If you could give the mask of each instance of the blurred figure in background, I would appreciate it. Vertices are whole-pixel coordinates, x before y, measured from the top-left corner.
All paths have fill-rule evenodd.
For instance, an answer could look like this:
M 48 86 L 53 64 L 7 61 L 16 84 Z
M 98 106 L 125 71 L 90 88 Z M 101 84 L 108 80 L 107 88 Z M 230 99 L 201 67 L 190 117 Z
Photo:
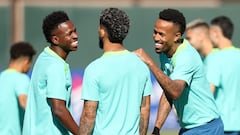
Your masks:
M 45 17 L 43 21 L 42 28 L 45 37 L 47 41 L 50 45 L 45 48 L 38 57 L 34 65 L 30 83 L 29 92 L 29 96 L 26 109 L 24 120 L 23 131 L 23 135 L 69 135 L 73 134 L 76 135 L 78 131 L 78 126 L 74 120 L 71 114 L 71 97 L 72 83 L 70 70 L 69 65 L 66 61 L 68 54 L 73 51 L 76 51 L 78 46 L 78 37 L 75 25 L 73 23 L 65 12 L 61 11 L 54 11 Z
M 185 18 L 183 14 L 177 10 L 173 9 L 164 9 L 159 13 L 159 17 L 155 23 L 153 37 L 155 44 L 155 49 L 156 53 L 160 54 L 162 53 L 166 55 L 168 60 L 160 66 L 165 66 L 160 69 L 154 61 L 147 55 L 143 49 L 136 50 L 136 52 L 149 67 L 162 87 L 163 91 L 158 108 L 158 114 L 152 134 L 159 135 L 159 132 L 163 125 L 174 103 L 176 109 L 179 122 L 181 128 L 178 135 L 223 135 L 223 124 L 218 110 L 206 78 L 203 64 L 199 54 L 186 39 L 182 39 L 182 35 L 184 34 L 186 26 Z
M 219 49 L 215 48 L 214 49 L 214 45 L 212 42 L 210 38 L 209 31 L 209 25 L 204 21 L 200 19 L 196 19 L 188 23 L 186 29 L 186 38 L 195 49 L 199 52 L 203 59 L 204 65 L 207 66 L 208 64 L 208 63 L 213 55 Z
M 230 18 L 226 16 L 219 16 L 211 20 L 210 32 L 210 36 L 213 42 L 220 50 L 216 54 L 215 61 L 211 65 L 209 69 L 209 81 L 211 84 L 211 88 L 214 94 L 216 101 L 218 107 L 221 112 L 221 116 L 223 120 L 224 126 L 224 130 L 226 135 L 240 135 L 240 79 L 240 75 L 239 71 L 240 67 L 240 50 L 234 46 L 231 40 L 233 34 L 234 26 Z
M 211 64 L 214 63 L 215 59 L 214 57 L 216 53 L 219 50 L 214 45 L 211 40 L 210 38 L 209 25 L 204 21 L 200 19 L 196 19 L 188 23 L 186 29 L 186 38 L 195 49 L 199 52 L 202 57 L 206 73 L 207 80 L 210 80 L 208 79 L 209 75 L 208 72 L 209 72 L 208 68 L 211 68 Z
M 96 135 L 147 135 L 150 111 L 150 97 L 152 90 L 152 86 L 149 68 L 133 53 L 127 50 L 123 45 L 123 41 L 129 32 L 130 22 L 128 15 L 123 11 L 116 8 L 108 8 L 103 10 L 100 16 L 99 37 L 99 46 L 104 52 L 102 56 L 91 63 L 87 67 L 84 74 L 82 89 L 82 98 L 84 101 L 84 106 L 80 121 L 80 126 L 79 135 L 87 135 L 91 134 Z
M 0 75 L 1 96 L 0 101 L 0 112 L 1 116 L 0 121 L 0 134 L 3 135 L 21 135 L 22 123 L 24 112 L 26 105 L 28 91 L 29 83 L 29 77 L 27 73 L 31 67 L 32 63 L 32 59 L 36 52 L 35 51 L 31 44 L 27 42 L 18 42 L 14 44 L 13 44 L 10 49 L 10 60 L 8 68 L 3 71 Z

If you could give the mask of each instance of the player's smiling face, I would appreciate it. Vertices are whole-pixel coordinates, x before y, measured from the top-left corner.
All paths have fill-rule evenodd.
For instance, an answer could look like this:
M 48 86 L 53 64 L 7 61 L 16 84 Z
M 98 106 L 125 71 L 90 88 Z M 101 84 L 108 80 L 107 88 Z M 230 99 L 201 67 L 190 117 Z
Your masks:
M 156 53 L 160 53 L 163 52 L 167 54 L 168 55 L 171 51 L 172 47 L 179 38 L 179 28 L 173 22 L 165 21 L 167 20 L 157 19 L 154 28 L 153 37 L 155 44 L 155 49 Z
M 76 31 L 76 27 L 74 25 L 71 21 L 68 21 L 64 22 L 58 25 L 57 30 L 56 28 L 53 32 L 53 36 L 55 36 L 56 37 L 58 42 L 57 42 L 56 46 L 57 45 L 63 49 L 64 51 L 68 52 L 72 51 L 76 51 L 78 46 L 78 36 Z

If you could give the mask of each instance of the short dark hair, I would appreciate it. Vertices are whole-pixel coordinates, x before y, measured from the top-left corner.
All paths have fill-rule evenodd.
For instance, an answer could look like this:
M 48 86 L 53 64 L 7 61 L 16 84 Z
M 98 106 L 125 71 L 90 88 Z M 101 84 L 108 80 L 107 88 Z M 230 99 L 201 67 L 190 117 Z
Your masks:
M 122 43 L 123 39 L 124 40 L 128 33 L 130 25 L 130 20 L 128 16 L 124 11 L 120 10 L 117 8 L 107 8 L 101 12 L 100 19 L 100 25 L 106 28 L 110 42 L 115 43 Z
M 69 18 L 67 14 L 63 11 L 55 11 L 45 17 L 43 21 L 42 28 L 45 38 L 48 41 L 46 42 L 52 43 L 51 38 L 52 34 L 51 36 L 53 30 L 56 28 L 57 28 L 58 25 L 69 20 Z
M 219 26 L 222 31 L 223 35 L 230 40 L 231 40 L 233 33 L 234 26 L 231 20 L 231 19 L 226 16 L 219 16 L 215 18 L 211 21 L 212 26 L 213 25 L 215 25 Z
M 159 19 L 161 19 L 172 22 L 178 25 L 179 26 L 181 35 L 183 35 L 185 31 L 186 27 L 186 21 L 184 15 L 179 11 L 175 9 L 171 9 L 170 8 L 162 10 L 159 14 Z
M 11 60 L 15 60 L 21 57 L 29 57 L 30 60 L 32 60 L 32 58 L 36 53 L 36 52 L 30 43 L 22 41 L 20 42 L 15 43 L 11 46 L 10 51 L 10 56 Z

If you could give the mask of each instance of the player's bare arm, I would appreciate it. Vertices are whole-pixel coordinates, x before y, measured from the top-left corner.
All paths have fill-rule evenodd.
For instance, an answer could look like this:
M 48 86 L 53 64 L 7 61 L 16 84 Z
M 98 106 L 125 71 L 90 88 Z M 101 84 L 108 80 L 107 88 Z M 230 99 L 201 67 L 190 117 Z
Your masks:
M 89 101 L 85 100 L 84 102 L 84 106 L 82 114 L 80 120 L 80 124 L 79 131 L 78 135 L 90 135 L 92 133 L 94 126 L 95 122 L 96 114 L 98 103 L 99 102 L 93 101 Z
M 210 83 L 210 88 L 213 94 L 215 93 L 216 87 L 214 84 Z
M 24 109 L 26 108 L 27 96 L 26 94 L 22 94 L 18 96 L 18 100 L 21 107 Z
M 78 130 L 78 126 L 75 122 L 72 116 L 66 107 L 66 102 L 63 100 L 56 99 L 52 98 L 48 98 L 48 103 L 51 104 L 52 110 L 54 115 L 56 115 L 56 116 L 69 131 L 75 135 L 77 135 Z
M 165 92 L 167 92 L 172 99 L 175 100 L 180 96 L 186 85 L 185 81 L 179 80 L 171 80 L 168 76 L 164 74 L 164 72 L 160 70 L 160 69 L 157 65 L 148 55 L 142 48 L 139 49 L 134 52 L 146 63 L 153 73 L 156 78 L 156 79 L 161 86 Z
M 160 130 L 161 128 L 163 125 L 163 124 L 165 121 L 168 115 L 171 110 L 172 106 L 172 99 L 168 97 L 165 96 L 167 95 L 163 92 L 161 96 L 160 101 L 158 107 L 158 111 L 157 118 L 155 123 L 155 127 L 159 128 Z
M 147 133 L 149 121 L 150 111 L 150 96 L 144 96 L 142 100 L 141 106 L 141 110 L 140 123 L 140 135 L 146 135 Z

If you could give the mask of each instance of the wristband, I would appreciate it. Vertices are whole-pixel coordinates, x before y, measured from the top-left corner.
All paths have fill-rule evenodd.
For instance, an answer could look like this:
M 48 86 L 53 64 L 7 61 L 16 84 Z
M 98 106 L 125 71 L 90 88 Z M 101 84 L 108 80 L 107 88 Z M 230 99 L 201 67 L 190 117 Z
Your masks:
M 154 129 L 152 133 L 154 135 L 160 135 L 159 130 L 161 130 L 157 127 L 154 127 Z

